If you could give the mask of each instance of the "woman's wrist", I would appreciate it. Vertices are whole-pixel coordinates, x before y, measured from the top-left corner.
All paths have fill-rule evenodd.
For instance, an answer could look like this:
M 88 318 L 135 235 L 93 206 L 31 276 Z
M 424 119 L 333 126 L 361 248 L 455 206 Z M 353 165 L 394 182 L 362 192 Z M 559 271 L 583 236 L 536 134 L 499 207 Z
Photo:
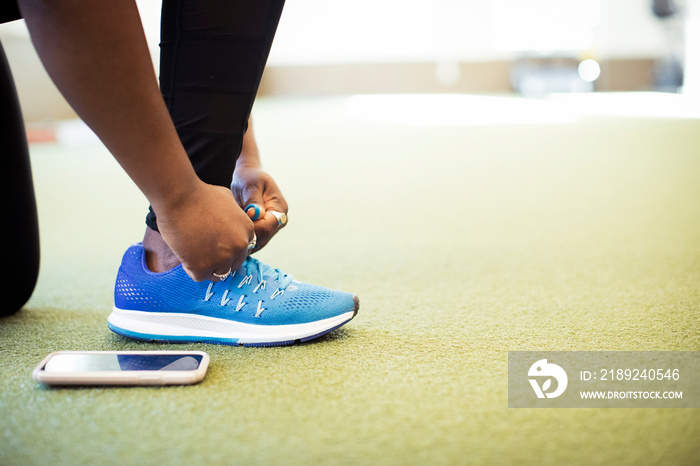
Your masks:
M 157 216 L 161 212 L 169 211 L 176 208 L 193 199 L 195 194 L 201 187 L 204 183 L 195 175 L 193 170 L 192 176 L 186 176 L 172 185 L 148 197 L 149 201 Z
M 262 165 L 259 156 L 248 155 L 243 153 L 242 152 L 236 163 L 236 169 L 249 168 L 257 169 L 261 169 Z
M 241 151 L 236 163 L 236 168 L 250 168 L 261 169 L 262 167 L 258 148 L 253 131 L 252 122 L 252 118 L 249 118 L 247 130 L 243 138 Z

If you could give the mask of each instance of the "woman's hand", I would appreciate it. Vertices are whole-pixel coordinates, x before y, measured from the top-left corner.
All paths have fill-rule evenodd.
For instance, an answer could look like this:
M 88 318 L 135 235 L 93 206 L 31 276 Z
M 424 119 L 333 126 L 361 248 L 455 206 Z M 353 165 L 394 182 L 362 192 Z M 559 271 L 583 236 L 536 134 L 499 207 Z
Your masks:
M 225 274 L 230 269 L 237 270 L 248 256 L 248 245 L 254 234 L 253 223 L 236 203 L 229 189 L 198 182 L 192 190 L 166 206 L 159 206 L 156 210 L 158 228 L 164 240 L 183 264 L 183 268 L 194 281 L 210 280 L 212 273 Z
M 259 218 L 253 222 L 257 239 L 257 245 L 253 251 L 257 251 L 266 245 L 270 240 L 280 229 L 277 219 L 270 211 L 274 211 L 288 214 L 288 205 L 275 181 L 267 172 L 256 166 L 249 166 L 239 163 L 234 172 L 231 190 L 236 201 L 242 209 L 251 204 L 256 204 L 260 209 Z M 252 218 L 254 213 L 252 208 L 246 217 Z

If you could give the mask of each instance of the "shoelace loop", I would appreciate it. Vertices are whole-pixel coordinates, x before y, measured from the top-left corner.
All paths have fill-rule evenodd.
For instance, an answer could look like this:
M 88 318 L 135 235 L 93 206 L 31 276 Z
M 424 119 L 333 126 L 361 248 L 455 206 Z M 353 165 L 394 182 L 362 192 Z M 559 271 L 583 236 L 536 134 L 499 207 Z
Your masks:
M 252 293 L 267 289 L 266 288 L 265 272 L 269 278 L 270 275 L 278 282 L 278 287 L 271 296 L 270 299 L 282 295 L 293 279 L 291 275 L 285 273 L 279 269 L 270 266 L 252 257 L 248 257 L 243 265 L 246 271 L 246 275 L 237 287 L 240 288 L 244 285 L 251 285 L 253 272 L 257 272 L 258 282 Z M 214 283 L 210 283 L 205 295 L 204 301 L 209 301 L 214 294 L 213 289 Z M 228 297 L 230 290 L 225 290 L 220 302 L 223 307 L 231 300 Z M 240 311 L 246 303 L 242 301 L 246 295 L 241 295 L 236 306 L 236 311 Z M 259 300 L 256 316 L 258 318 L 265 308 L 260 307 L 263 301 Z M 228 281 L 237 274 L 235 272 L 220 283 L 224 283 Z
M 283 291 L 287 288 L 292 281 L 292 276 L 278 269 L 265 264 L 261 261 L 252 257 L 248 257 L 244 263 L 244 266 L 248 275 L 252 275 L 253 271 L 257 272 L 258 282 L 256 289 L 260 288 L 265 289 L 266 282 L 263 274 L 268 271 L 268 275 L 272 275 L 276 274 L 275 280 L 278 282 L 278 288 Z M 267 270 L 264 269 L 267 265 Z

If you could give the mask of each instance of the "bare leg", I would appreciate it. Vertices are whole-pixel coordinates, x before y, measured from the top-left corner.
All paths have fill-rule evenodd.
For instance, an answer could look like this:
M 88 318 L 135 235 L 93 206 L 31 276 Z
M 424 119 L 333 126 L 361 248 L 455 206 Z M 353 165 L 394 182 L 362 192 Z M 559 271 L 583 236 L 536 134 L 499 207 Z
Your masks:
M 144 249 L 146 253 L 146 261 L 148 269 L 153 272 L 160 273 L 171 269 L 181 263 L 179 259 L 163 239 L 159 232 L 146 227 L 143 242 Z

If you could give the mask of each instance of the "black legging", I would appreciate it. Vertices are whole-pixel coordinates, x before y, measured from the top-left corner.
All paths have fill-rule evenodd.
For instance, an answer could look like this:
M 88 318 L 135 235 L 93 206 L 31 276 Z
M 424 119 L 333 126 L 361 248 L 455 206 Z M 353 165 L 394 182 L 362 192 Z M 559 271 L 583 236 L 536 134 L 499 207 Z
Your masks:
M 3 167 L 0 171 L 0 213 L 2 217 L 2 240 L 0 240 L 1 276 L 3 302 L 0 306 L 0 316 L 11 314 L 21 308 L 31 296 L 37 280 L 39 268 L 39 236 L 36 207 L 29 156 L 23 121 L 13 79 L 3 48 L 0 43 L 0 150 L 3 160 Z
M 222 0 L 164 0 L 161 18 L 161 42 L 160 85 L 163 96 L 179 135 L 197 174 L 206 183 L 230 187 L 235 164 L 240 152 L 247 123 L 282 11 L 285 0 L 238 0 L 234 2 Z M 157 230 L 155 214 L 150 208 L 145 222 L 150 228 Z
M 161 52 L 160 81 L 162 93 L 181 140 L 198 175 L 204 182 L 229 187 L 236 161 L 239 156 L 248 119 L 284 4 L 284 0 L 163 0 L 161 23 Z M 2 269 L 4 295 L 10 299 L 10 306 L 1 308 L 0 315 L 14 312 L 26 303 L 34 288 L 38 272 L 39 248 L 36 209 L 27 147 L 21 115 L 9 68 L 2 52 L 0 59 L 0 144 L 8 160 L 0 181 L 0 200 L 7 229 L 1 257 L 6 260 Z M 19 19 L 19 12 L 15 2 L 4 1 L 0 8 L 0 22 Z M 150 208 L 145 223 L 157 231 L 156 217 Z

